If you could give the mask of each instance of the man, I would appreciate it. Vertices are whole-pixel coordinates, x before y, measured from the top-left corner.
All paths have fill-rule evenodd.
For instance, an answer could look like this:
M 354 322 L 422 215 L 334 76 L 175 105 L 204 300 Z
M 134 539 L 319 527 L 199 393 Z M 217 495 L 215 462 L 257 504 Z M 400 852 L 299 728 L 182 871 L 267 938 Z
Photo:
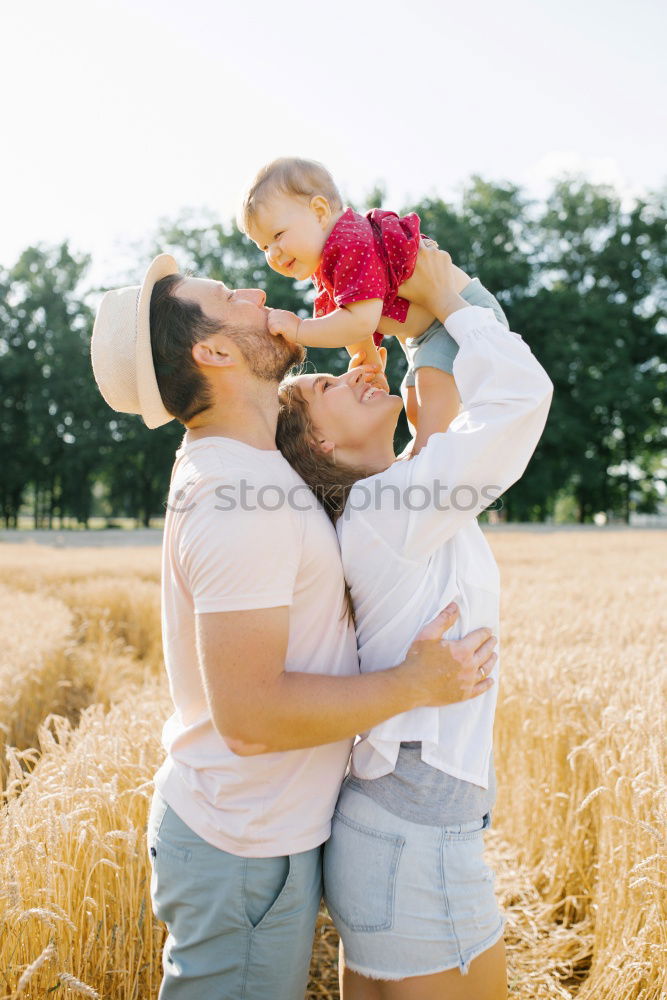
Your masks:
M 257 289 L 230 290 L 221 282 L 179 276 L 175 259 L 165 254 L 154 259 L 141 286 L 108 292 L 99 308 L 92 339 L 92 365 L 102 394 L 114 409 L 140 414 L 150 428 L 176 417 L 188 429 L 173 468 L 163 542 L 162 605 L 164 657 L 175 709 L 162 734 L 168 757 L 158 773 L 148 832 L 154 912 L 168 927 L 160 1000 L 303 1000 L 314 926 L 320 899 L 320 847 L 330 834 L 330 822 L 354 735 L 406 709 L 473 698 L 488 689 L 495 640 L 486 628 L 444 645 L 439 640 L 457 616 L 451 605 L 414 642 L 401 665 L 361 677 L 334 528 L 301 480 L 276 449 L 277 387 L 290 366 L 303 360 L 303 349 L 268 333 L 264 292 Z

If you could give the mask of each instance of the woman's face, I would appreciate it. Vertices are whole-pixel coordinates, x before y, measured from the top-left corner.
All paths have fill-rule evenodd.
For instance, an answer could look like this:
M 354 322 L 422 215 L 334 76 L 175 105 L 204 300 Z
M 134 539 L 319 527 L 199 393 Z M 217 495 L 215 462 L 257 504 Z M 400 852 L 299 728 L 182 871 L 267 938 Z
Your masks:
M 370 448 L 387 442 L 391 445 L 397 420 L 402 407 L 402 399 L 368 383 L 364 369 L 358 368 L 336 377 L 324 374 L 316 375 L 301 375 L 289 380 L 298 385 L 308 405 L 310 419 L 316 431 L 318 443 L 330 443 L 346 461 L 353 463 L 358 460 L 361 465 Z

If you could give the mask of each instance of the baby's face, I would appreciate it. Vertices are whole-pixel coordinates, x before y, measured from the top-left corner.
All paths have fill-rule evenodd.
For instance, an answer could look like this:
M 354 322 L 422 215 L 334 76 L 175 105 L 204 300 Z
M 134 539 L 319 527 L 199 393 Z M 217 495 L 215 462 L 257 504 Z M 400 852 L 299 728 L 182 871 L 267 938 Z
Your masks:
M 258 208 L 249 236 L 264 253 L 270 267 L 284 276 L 299 280 L 307 279 L 317 270 L 328 234 L 329 218 L 313 205 L 323 199 L 313 199 L 310 204 L 306 201 L 287 194 L 275 194 Z

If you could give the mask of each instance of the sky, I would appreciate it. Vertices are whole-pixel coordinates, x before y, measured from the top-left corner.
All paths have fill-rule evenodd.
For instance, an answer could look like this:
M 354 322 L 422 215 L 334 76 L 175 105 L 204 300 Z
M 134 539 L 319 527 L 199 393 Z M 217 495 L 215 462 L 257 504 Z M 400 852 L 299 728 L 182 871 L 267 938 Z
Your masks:
M 93 254 L 92 279 L 104 286 L 129 271 L 137 280 L 145 263 L 141 250 L 162 220 L 205 209 L 224 222 L 232 219 L 244 187 L 260 165 L 279 155 L 302 155 L 325 162 L 346 197 L 360 202 L 379 180 L 387 187 L 386 207 L 398 209 L 427 195 L 456 199 L 470 175 L 521 184 L 536 197 L 544 197 L 552 177 L 573 170 L 615 185 L 627 199 L 667 182 L 665 149 L 667 94 L 667 4 L 659 0 L 545 0 L 339 0 L 328 4 L 266 0 L 20 0 L 0 0 L 0 85 L 3 98 L 0 203 L 0 266 L 11 266 L 27 245 L 68 240 L 75 250 Z

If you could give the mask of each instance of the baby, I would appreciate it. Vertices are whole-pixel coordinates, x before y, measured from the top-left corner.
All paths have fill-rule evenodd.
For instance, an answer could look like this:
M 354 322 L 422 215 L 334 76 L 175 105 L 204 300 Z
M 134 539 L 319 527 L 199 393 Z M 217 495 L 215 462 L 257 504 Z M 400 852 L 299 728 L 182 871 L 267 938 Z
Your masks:
M 314 161 L 283 157 L 263 167 L 252 182 L 239 212 L 239 226 L 265 254 L 269 266 L 280 274 L 298 281 L 312 278 L 317 293 L 313 319 L 302 319 L 287 310 L 271 310 L 268 321 L 270 332 L 309 347 L 345 348 L 368 364 L 385 367 L 378 349 L 384 335 L 397 337 L 409 361 L 403 387 L 407 417 L 415 435 L 412 454 L 416 454 L 433 433 L 445 431 L 461 405 L 452 373 L 457 345 L 437 319 L 420 306 L 399 295 L 402 284 L 412 276 L 420 243 L 419 217 L 414 213 L 401 217 L 392 212 L 376 209 L 363 216 L 344 206 L 337 187 L 325 167 Z M 502 323 L 508 323 L 497 300 L 476 280 L 455 267 L 457 290 L 469 303 L 492 308 Z

